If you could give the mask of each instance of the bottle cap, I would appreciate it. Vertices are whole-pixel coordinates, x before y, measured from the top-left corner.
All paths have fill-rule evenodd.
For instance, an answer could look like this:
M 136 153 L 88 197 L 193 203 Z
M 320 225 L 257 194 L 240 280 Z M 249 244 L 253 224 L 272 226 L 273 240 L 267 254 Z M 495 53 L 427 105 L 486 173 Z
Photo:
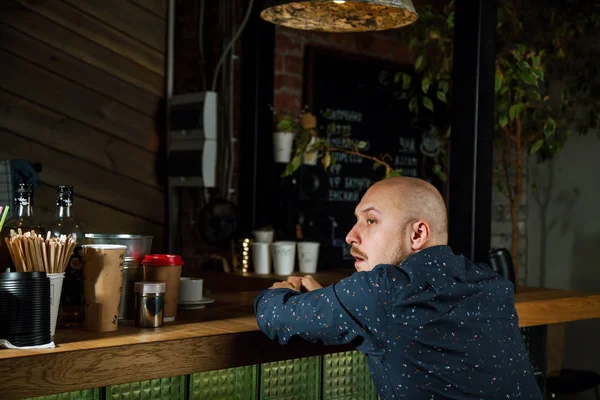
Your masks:
M 150 254 L 145 256 L 142 262 L 143 265 L 170 266 L 182 266 L 184 263 L 179 255 L 163 254 Z
M 33 192 L 33 185 L 28 183 L 20 183 L 19 185 L 18 183 L 15 193 L 19 194 Z
M 138 281 L 140 282 L 135 282 L 134 287 L 134 292 L 142 294 L 158 294 L 165 293 L 166 289 L 166 285 L 165 282 L 152 282 Z
M 57 193 L 65 193 L 72 194 L 73 192 L 73 186 L 71 185 L 57 185 Z

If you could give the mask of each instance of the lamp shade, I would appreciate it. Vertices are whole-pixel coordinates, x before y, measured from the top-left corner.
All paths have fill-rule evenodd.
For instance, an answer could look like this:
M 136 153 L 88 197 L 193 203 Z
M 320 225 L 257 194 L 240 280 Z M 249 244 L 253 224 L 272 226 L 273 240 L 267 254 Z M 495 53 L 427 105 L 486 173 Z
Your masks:
M 414 22 L 418 17 L 411 0 L 281 0 L 267 0 L 261 14 L 262 18 L 275 24 L 297 29 L 334 32 L 344 32 L 377 31 L 401 27 Z

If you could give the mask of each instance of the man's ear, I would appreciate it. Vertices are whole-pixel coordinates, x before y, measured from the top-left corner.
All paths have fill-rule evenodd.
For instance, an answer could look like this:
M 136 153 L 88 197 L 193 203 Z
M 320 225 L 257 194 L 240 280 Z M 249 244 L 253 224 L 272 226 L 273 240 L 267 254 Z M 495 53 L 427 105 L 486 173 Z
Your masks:
M 415 251 L 422 250 L 430 239 L 430 228 L 428 222 L 424 220 L 419 220 L 409 225 L 410 243 L 411 249 Z

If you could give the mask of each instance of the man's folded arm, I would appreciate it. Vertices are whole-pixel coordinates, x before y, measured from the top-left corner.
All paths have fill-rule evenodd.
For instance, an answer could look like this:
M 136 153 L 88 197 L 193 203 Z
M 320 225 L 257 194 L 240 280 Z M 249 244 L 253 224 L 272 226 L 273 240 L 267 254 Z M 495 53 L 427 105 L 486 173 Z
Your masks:
M 386 331 L 387 317 L 382 303 L 388 299 L 381 299 L 387 296 L 386 269 L 379 267 L 370 272 L 356 273 L 334 285 L 302 294 L 289 289 L 272 289 L 262 292 L 255 301 L 256 318 L 260 329 L 271 339 L 284 345 L 296 336 L 312 342 L 319 342 L 329 345 L 354 343 L 361 350 L 365 352 L 373 351 L 383 346 L 381 332 Z

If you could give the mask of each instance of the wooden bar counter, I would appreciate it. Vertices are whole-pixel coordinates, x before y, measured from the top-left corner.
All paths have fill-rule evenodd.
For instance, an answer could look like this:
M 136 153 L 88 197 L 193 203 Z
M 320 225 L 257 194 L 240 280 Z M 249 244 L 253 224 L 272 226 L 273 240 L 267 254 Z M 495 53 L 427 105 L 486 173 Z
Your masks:
M 350 350 L 348 346 L 325 347 L 303 342 L 281 346 L 270 341 L 258 330 L 253 311 L 253 301 L 258 292 L 223 293 L 210 296 L 216 302 L 203 309 L 191 311 L 180 311 L 175 323 L 155 329 L 140 329 L 127 322 L 120 321 L 118 331 L 109 333 L 96 333 L 77 329 L 57 330 L 55 341 L 58 347 L 52 349 L 24 350 L 0 350 L 0 397 L 4 399 L 23 398 L 165 377 L 324 354 Z M 544 325 L 600 317 L 600 294 L 584 293 L 550 289 L 521 288 L 515 299 L 521 327 Z

